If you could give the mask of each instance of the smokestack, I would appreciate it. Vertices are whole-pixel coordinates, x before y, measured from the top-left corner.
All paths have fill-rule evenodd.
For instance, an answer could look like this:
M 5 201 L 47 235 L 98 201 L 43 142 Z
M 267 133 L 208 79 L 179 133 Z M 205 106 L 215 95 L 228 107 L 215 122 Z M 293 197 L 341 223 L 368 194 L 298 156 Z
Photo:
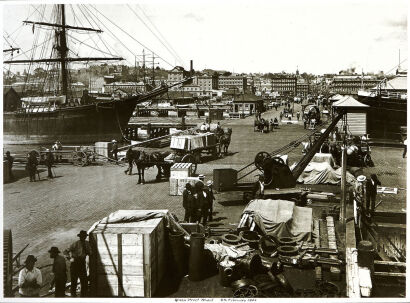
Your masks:
M 190 60 L 190 75 L 193 76 L 193 60 Z

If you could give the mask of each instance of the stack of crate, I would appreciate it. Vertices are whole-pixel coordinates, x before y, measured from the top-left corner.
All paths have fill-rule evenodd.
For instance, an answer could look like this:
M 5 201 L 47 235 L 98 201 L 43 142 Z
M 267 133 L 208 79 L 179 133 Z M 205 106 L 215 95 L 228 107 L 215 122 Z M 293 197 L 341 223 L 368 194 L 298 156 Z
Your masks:
M 199 177 L 192 177 L 192 163 L 175 163 L 171 168 L 171 173 L 169 181 L 170 195 L 176 196 L 177 195 L 182 195 L 183 190 L 184 190 L 187 183 L 189 183 L 194 186 L 196 182 L 200 181 Z

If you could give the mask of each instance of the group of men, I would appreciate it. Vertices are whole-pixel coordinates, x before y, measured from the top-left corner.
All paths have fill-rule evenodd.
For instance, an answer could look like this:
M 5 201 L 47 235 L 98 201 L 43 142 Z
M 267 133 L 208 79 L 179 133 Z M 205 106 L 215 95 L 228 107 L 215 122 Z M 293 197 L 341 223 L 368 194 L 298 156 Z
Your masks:
M 86 256 L 92 255 L 90 244 L 86 239 L 88 235 L 86 231 L 82 230 L 78 233 L 79 240 L 74 242 L 67 251 L 68 255 L 67 257 L 70 261 L 71 293 L 71 297 L 77 297 L 77 285 L 78 279 L 80 279 L 81 289 L 81 297 L 86 297 L 88 294 L 88 282 L 86 262 Z M 41 270 L 34 266 L 37 260 L 34 255 L 29 255 L 26 259 L 24 268 L 19 273 L 18 283 L 20 296 L 25 297 L 39 297 L 43 282 Z M 54 260 L 52 268 L 53 277 L 50 286 L 50 290 L 55 287 L 55 297 L 65 297 L 65 293 L 67 278 L 67 273 L 66 258 L 60 255 L 60 250 L 56 247 L 52 247 L 49 251 L 50 258 Z
M 209 180 L 205 186 L 203 182 L 199 181 L 193 186 L 189 183 L 187 183 L 183 192 L 183 206 L 185 210 L 185 214 L 184 219 L 185 222 L 202 222 L 202 224 L 206 225 L 208 221 L 213 221 L 213 202 L 215 199 L 212 187 L 213 186 L 213 182 Z

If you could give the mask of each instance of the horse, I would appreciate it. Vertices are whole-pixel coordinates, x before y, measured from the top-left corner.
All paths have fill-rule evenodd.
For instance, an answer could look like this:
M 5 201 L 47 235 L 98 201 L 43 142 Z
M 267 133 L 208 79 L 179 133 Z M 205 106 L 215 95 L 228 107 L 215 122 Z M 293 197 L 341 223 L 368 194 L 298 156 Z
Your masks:
M 138 184 L 145 184 L 145 169 L 155 166 L 157 167 L 158 171 L 156 178 L 157 181 L 161 179 L 161 176 L 170 177 L 170 165 L 163 165 L 164 160 L 171 152 L 158 152 L 148 153 L 144 151 L 136 151 L 138 150 L 132 152 L 133 161 L 137 167 L 138 173 Z
M 230 144 L 231 138 L 232 130 L 233 129 L 229 128 L 219 137 L 219 154 L 222 154 L 222 148 L 224 153 L 226 156 L 228 152 L 228 148 Z

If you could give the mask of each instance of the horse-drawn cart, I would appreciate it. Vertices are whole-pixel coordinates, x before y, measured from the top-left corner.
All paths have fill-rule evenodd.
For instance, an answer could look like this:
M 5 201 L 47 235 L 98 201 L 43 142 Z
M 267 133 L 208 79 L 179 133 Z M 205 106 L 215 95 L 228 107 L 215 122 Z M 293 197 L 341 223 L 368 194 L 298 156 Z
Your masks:
M 177 158 L 182 159 L 178 162 L 188 163 L 192 163 L 192 170 L 194 174 L 197 167 L 197 164 L 201 162 L 202 153 L 211 154 L 215 160 L 218 156 L 218 148 L 219 144 L 216 135 L 213 133 L 202 133 L 198 134 L 192 135 L 175 136 L 171 137 L 171 142 L 170 147 L 174 152 Z

